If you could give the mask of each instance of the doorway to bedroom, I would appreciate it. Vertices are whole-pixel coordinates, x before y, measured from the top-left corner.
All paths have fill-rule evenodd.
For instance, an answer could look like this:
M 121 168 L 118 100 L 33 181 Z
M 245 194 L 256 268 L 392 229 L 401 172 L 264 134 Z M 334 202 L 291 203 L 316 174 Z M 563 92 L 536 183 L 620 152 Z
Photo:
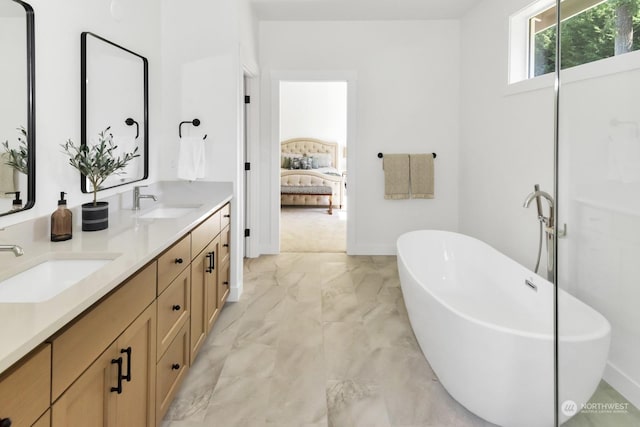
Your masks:
M 280 192 L 280 252 L 346 252 L 347 228 L 347 81 L 280 81 L 279 90 Z

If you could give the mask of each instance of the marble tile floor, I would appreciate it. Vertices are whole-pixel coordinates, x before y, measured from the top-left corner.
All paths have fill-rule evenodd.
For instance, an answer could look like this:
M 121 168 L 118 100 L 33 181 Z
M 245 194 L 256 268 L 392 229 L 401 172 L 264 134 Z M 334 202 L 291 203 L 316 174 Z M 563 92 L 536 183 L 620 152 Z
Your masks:
M 353 257 L 338 253 L 285 253 L 245 261 L 244 292 L 239 302 L 227 303 L 163 421 L 162 427 L 214 427 L 218 426 L 283 427 L 339 427 L 376 426 L 413 427 L 422 426 L 441 427 L 492 426 L 463 408 L 445 391 L 420 351 L 409 323 L 401 293 L 395 257 L 373 256 Z
M 281 211 L 281 228 L 280 232 L 281 246 L 281 252 L 346 252 L 346 205 L 343 209 L 333 208 L 333 215 L 328 215 L 326 206 L 282 206 Z
M 245 290 L 240 301 L 226 305 L 163 421 L 163 427 L 261 426 L 489 426 L 454 401 L 442 387 L 421 353 L 409 324 L 401 293 L 395 257 L 353 257 L 338 253 L 285 253 L 247 260 L 245 264 Z

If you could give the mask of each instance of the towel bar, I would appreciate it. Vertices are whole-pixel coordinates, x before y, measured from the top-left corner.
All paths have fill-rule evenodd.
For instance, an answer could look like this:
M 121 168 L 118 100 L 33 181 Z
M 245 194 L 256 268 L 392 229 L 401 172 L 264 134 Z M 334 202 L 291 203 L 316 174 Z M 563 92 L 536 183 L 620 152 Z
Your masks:
M 382 158 L 384 157 L 383 153 L 379 152 L 377 155 L 378 158 Z M 437 155 L 434 151 L 434 153 L 432 153 L 434 160 L 437 156 Z

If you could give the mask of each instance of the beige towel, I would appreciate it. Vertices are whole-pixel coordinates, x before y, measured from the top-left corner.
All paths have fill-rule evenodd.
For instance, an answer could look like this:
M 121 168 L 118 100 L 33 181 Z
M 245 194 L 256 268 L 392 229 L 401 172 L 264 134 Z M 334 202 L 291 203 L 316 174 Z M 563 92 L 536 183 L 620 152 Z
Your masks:
M 7 153 L 2 153 L 0 156 L 0 198 L 13 198 L 13 195 L 6 195 L 6 193 L 16 191 L 14 180 L 14 168 L 6 164 L 6 163 L 10 158 Z
M 419 198 L 430 199 L 434 198 L 434 163 L 432 154 L 412 154 L 410 157 L 410 171 L 411 193 L 411 198 Z
M 410 177 L 409 170 L 409 154 L 385 154 L 383 160 L 383 165 L 385 180 L 385 199 L 409 199 L 409 181 Z

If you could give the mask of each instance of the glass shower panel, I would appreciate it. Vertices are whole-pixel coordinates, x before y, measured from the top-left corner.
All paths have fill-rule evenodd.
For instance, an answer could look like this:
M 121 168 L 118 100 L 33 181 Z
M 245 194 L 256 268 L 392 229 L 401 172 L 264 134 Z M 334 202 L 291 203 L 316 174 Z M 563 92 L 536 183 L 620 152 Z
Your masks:
M 640 102 L 640 51 L 627 53 L 620 52 L 612 57 L 572 67 L 564 67 L 560 73 L 559 143 L 558 180 L 558 229 L 562 230 L 566 223 L 566 235 L 558 235 L 558 418 L 568 426 L 640 426 L 640 247 Z M 616 51 L 622 29 L 616 27 L 624 17 L 616 5 L 630 2 L 609 0 L 614 14 L 606 21 L 613 29 L 609 39 L 611 52 Z M 562 60 L 579 56 L 575 42 L 578 29 L 562 27 Z M 596 28 L 595 14 L 591 14 L 584 24 Z M 562 291 L 566 291 L 570 296 L 562 298 Z

